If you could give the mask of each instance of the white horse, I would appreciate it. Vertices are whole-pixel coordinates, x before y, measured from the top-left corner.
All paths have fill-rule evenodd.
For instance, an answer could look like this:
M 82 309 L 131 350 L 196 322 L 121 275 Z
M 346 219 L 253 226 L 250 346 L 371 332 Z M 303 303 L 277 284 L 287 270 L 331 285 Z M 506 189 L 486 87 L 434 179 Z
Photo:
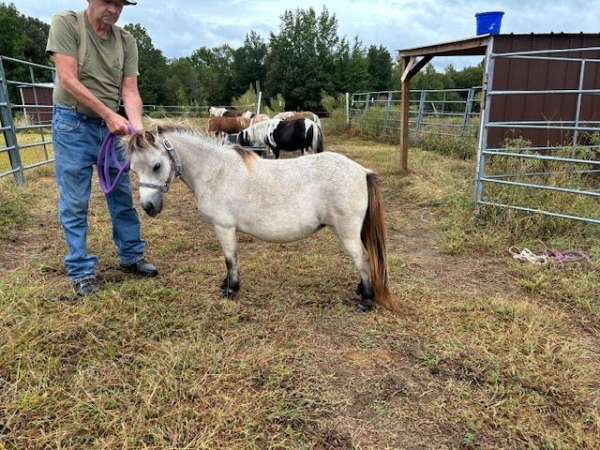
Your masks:
M 357 292 L 361 298 L 358 309 L 366 311 L 372 308 L 373 300 L 391 309 L 398 309 L 398 299 L 389 292 L 386 255 L 384 217 L 381 194 L 374 174 L 341 154 L 327 152 L 305 157 L 278 161 L 261 159 L 255 153 L 237 146 L 220 144 L 194 130 L 172 127 L 159 129 L 157 133 L 133 136 L 126 142 L 132 168 L 138 175 L 141 206 L 153 218 L 163 209 L 163 197 L 174 179 L 180 176 L 193 193 L 202 219 L 213 226 L 225 257 L 227 273 L 221 287 L 224 297 L 236 297 L 240 288 L 237 257 L 237 230 L 270 242 L 288 242 L 306 238 L 325 226 L 330 226 L 360 271 L 360 281 Z
M 218 107 L 211 106 L 209 109 L 209 113 L 210 117 L 221 117 L 225 114 L 227 110 L 226 108 Z

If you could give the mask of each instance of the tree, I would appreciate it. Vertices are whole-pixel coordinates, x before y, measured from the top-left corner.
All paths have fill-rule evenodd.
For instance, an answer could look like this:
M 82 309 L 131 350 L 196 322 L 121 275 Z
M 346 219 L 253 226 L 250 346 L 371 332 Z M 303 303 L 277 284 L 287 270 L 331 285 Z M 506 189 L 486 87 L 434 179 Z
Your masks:
M 202 96 L 212 105 L 227 105 L 231 102 L 232 96 L 232 75 L 231 71 L 233 59 L 233 50 L 227 45 L 210 49 L 206 47 L 202 47 L 194 51 L 190 59 L 194 68 L 198 75 L 202 92 Z
M 237 49 L 233 53 L 233 60 L 231 70 L 231 85 L 233 96 L 238 96 L 242 94 L 247 90 L 249 85 L 255 86 L 255 82 L 258 81 L 262 87 L 265 83 L 266 73 L 265 61 L 267 53 L 267 45 L 259 35 L 253 31 L 246 35 L 243 46 Z
M 186 106 L 193 103 L 203 105 L 207 105 L 208 101 L 202 89 L 199 76 L 194 65 L 189 57 L 183 57 L 171 61 L 168 66 L 167 86 L 169 102 L 182 106 Z
M 353 92 L 370 90 L 370 79 L 367 61 L 364 48 L 357 35 L 355 38 L 350 56 L 350 64 L 348 70 L 348 86 L 349 92 Z
M 369 77 L 370 90 L 379 91 L 389 90 L 391 87 L 392 65 L 392 59 L 390 53 L 385 47 L 373 45 L 369 47 L 367 55 L 367 62 Z
M 49 32 L 49 25 L 35 18 L 22 15 L 13 4 L 0 3 L 0 55 L 6 56 L 45 65 L 49 62 L 45 49 Z M 26 81 L 30 80 L 29 66 L 6 64 L 5 69 L 8 80 Z M 35 70 L 36 81 L 51 81 L 51 73 L 47 70 Z M 16 94 L 11 91 L 11 99 Z
M 160 50 L 155 48 L 152 41 L 145 28 L 139 24 L 128 24 L 124 28 L 135 37 L 138 46 L 139 60 L 139 77 L 138 82 L 141 96 L 145 104 L 166 104 L 169 99 L 169 95 L 167 85 L 167 61 Z
M 271 98 L 281 93 L 286 100 L 288 109 L 306 109 L 319 110 L 322 92 L 333 92 L 336 88 L 334 79 L 336 66 L 335 57 L 339 39 L 337 35 L 337 20 L 325 7 L 318 18 L 314 9 L 310 8 L 306 10 L 299 9 L 294 12 L 287 10 L 281 17 L 280 31 L 278 35 L 272 33 L 270 37 L 270 47 L 267 59 L 266 92 Z

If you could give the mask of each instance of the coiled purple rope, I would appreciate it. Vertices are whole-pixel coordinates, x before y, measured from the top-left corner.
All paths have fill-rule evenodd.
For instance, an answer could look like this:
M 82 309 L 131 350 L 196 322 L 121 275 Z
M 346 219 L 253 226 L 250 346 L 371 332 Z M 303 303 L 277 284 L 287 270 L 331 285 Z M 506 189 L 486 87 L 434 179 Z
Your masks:
M 105 195 L 109 195 L 115 190 L 124 174 L 130 170 L 130 163 L 128 159 L 122 166 L 118 159 L 115 144 L 115 134 L 108 132 L 103 141 L 97 157 L 97 168 L 100 187 L 102 191 Z M 114 180 L 111 183 L 109 170 L 111 159 L 115 168 L 117 168 L 118 172 Z M 135 134 L 136 130 L 132 126 L 128 124 L 128 134 Z

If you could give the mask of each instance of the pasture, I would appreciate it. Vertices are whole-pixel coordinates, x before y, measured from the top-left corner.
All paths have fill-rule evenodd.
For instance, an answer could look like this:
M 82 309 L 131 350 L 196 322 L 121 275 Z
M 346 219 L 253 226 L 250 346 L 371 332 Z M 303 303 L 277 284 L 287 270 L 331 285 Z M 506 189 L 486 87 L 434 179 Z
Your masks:
M 411 449 L 477 448 L 588 449 L 600 448 L 600 229 L 522 215 L 503 217 L 490 213 L 486 225 L 473 219 L 473 162 L 412 148 L 410 173 L 399 173 L 397 146 L 329 134 L 324 121 L 326 149 L 338 151 L 379 172 L 387 210 L 388 252 L 392 290 L 401 298 L 403 309 L 398 315 L 380 308 L 368 314 L 355 313 L 357 277 L 352 262 L 327 228 L 311 239 L 291 244 L 266 244 L 245 235 L 240 238 L 242 290 L 238 301 L 221 300 L 218 287 L 226 269 L 212 228 L 199 222 L 192 195 L 181 182 L 174 185 L 162 214 L 156 220 L 141 214 L 149 258 L 162 272 L 157 279 L 139 280 L 119 271 L 105 201 L 96 186 L 91 200 L 89 246 L 100 258 L 99 277 L 105 289 L 87 300 L 75 299 L 63 269 L 64 246 L 57 221 L 56 196 L 52 166 L 28 173 L 26 190 L 18 191 L 7 178 L 0 185 L 0 449 L 84 448 Z M 540 249 L 540 239 L 549 247 L 585 249 L 593 263 L 539 267 L 513 261 L 506 250 L 512 245 Z

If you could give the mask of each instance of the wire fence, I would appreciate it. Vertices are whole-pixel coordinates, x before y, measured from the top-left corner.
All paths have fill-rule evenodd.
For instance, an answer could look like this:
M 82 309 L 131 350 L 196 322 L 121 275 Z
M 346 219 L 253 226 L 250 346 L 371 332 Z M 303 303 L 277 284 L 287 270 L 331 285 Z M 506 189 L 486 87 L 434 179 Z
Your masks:
M 213 105 L 191 105 L 187 106 L 175 105 L 154 105 L 150 104 L 144 106 L 143 110 L 145 115 L 154 118 L 206 118 L 210 117 L 209 110 Z M 220 105 L 216 107 L 220 108 L 233 109 L 239 111 L 250 111 L 254 112 L 258 111 L 258 103 L 250 103 L 252 104 L 238 105 Z
M 409 102 L 409 120 L 410 134 L 417 144 L 422 137 L 427 135 L 448 136 L 476 141 L 478 135 L 481 99 L 481 87 L 473 87 L 468 89 L 433 89 L 411 90 Z M 347 113 L 347 125 L 360 133 L 373 137 L 381 137 L 395 139 L 399 137 L 401 126 L 401 91 L 381 91 L 377 92 L 352 93 L 348 98 Z

